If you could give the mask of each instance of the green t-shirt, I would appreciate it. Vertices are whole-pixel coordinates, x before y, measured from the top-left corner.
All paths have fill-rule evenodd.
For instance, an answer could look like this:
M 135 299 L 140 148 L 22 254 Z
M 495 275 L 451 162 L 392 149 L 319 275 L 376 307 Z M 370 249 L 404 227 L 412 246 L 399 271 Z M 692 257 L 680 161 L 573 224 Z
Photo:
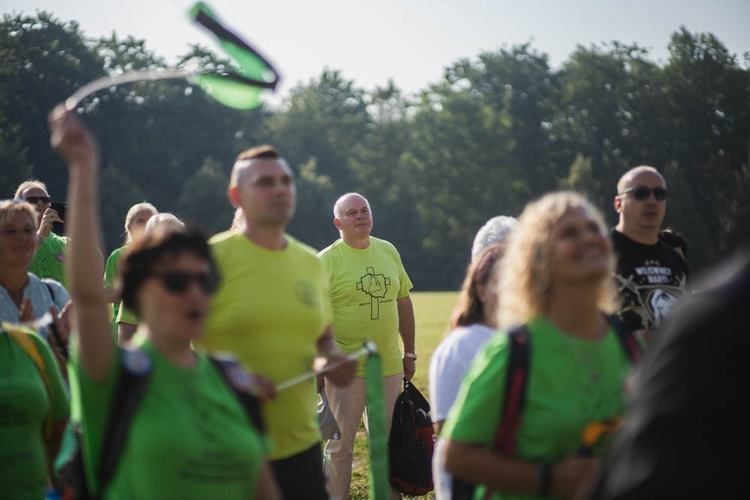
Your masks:
M 39 278 L 51 278 L 56 280 L 65 285 L 64 263 L 66 259 L 65 251 L 68 240 L 68 237 L 58 235 L 52 232 L 49 235 L 40 245 L 29 267 L 29 272 L 33 273 Z
M 48 414 L 54 421 L 68 418 L 70 406 L 60 371 L 46 342 L 35 333 L 29 332 L 43 361 L 52 391 L 47 390 L 39 370 L 29 356 L 4 329 L 0 329 L 0 497 L 5 498 L 38 500 L 43 498 L 46 486 L 46 473 L 44 444 L 42 435 Z
M 107 500 L 147 498 L 207 499 L 211 498 L 242 499 L 252 498 L 256 490 L 265 450 L 264 439 L 250 424 L 240 403 L 207 357 L 199 354 L 197 366 L 190 368 L 177 367 L 159 354 L 146 342 L 141 346 L 154 364 L 146 392 L 133 418 L 117 469 L 103 496 Z M 103 383 L 97 384 L 87 377 L 74 355 L 71 379 L 74 405 L 82 423 L 82 449 L 87 472 L 92 478 L 94 464 L 98 464 L 112 396 L 122 357 L 118 355 Z
M 371 236 L 369 246 L 365 249 L 352 248 L 340 239 L 319 253 L 328 273 L 333 315 L 333 330 L 336 341 L 342 352 L 351 353 L 361 348 L 366 339 L 374 342 L 382 359 L 384 377 L 404 372 L 399 343 L 399 322 L 397 299 L 407 297 L 413 285 L 406 272 L 396 248 L 389 242 Z M 363 359 L 358 366 L 357 376 L 365 376 Z
M 581 432 L 588 423 L 619 416 L 623 413 L 625 406 L 624 382 L 632 366 L 622 345 L 612 328 L 601 341 L 589 342 L 563 333 L 543 317 L 537 317 L 528 324 L 531 350 L 525 405 L 517 435 L 517 459 L 535 462 L 556 462 L 577 451 L 581 445 Z M 506 380 L 509 344 L 507 335 L 497 335 L 478 353 L 465 377 L 442 431 L 448 438 L 460 442 L 491 445 L 500 420 Z M 533 499 L 535 495 L 495 494 L 494 499 Z M 478 488 L 476 498 L 482 498 L 483 488 Z
M 199 344 L 208 351 L 232 353 L 250 370 L 266 377 L 276 384 L 309 371 L 317 352 L 316 342 L 332 320 L 325 269 L 313 250 L 287 235 L 287 247 L 280 251 L 271 251 L 254 244 L 237 231 L 227 231 L 211 238 L 212 250 L 222 277 L 221 285 L 212 302 L 204 335 Z M 286 458 L 306 450 L 321 441 L 316 412 L 317 399 L 315 379 L 311 379 L 282 391 L 276 399 L 264 405 L 264 415 L 272 445 L 271 460 Z
M 124 246 L 114 250 L 107 259 L 105 267 L 104 280 L 105 289 L 109 290 L 113 288 L 119 273 L 119 261 L 122 253 L 126 247 Z M 117 325 L 117 319 L 120 306 L 120 301 L 112 303 L 112 311 L 111 325 L 116 338 L 118 330 Z

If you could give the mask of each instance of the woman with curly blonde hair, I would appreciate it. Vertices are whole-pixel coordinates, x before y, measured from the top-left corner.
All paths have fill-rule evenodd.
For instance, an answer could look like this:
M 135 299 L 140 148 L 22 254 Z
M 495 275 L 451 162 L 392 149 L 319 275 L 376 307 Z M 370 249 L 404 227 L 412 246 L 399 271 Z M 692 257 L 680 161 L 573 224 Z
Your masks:
M 512 342 L 509 335 L 499 335 L 492 339 L 474 360 L 443 429 L 447 438 L 446 467 L 456 478 L 478 486 L 475 495 L 492 494 L 492 498 L 500 499 L 560 497 L 577 498 L 583 494 L 598 465 L 599 448 L 587 448 L 582 455 L 582 433 L 591 423 L 610 422 L 623 412 L 625 403 L 624 382 L 632 366 L 629 355 L 606 315 L 614 310 L 615 291 L 612 282 L 614 259 L 611 243 L 600 213 L 581 195 L 571 192 L 559 192 L 546 195 L 526 207 L 510 237 L 507 250 L 500 266 L 500 325 L 524 325 L 525 341 L 529 346 L 529 357 L 526 369 L 525 402 L 515 432 L 515 451 L 502 454 L 491 449 L 501 418 Z

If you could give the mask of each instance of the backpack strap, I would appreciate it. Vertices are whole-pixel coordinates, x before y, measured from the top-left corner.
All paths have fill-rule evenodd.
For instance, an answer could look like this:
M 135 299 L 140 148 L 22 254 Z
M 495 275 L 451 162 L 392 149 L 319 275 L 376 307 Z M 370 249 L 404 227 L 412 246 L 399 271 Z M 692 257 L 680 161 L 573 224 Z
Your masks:
M 643 350 L 641 345 L 636 338 L 633 329 L 628 327 L 617 315 L 613 314 L 604 316 L 615 332 L 625 352 L 633 365 L 637 365 L 640 361 L 643 355 Z
M 510 456 L 515 454 L 517 447 L 517 433 L 520 426 L 522 412 L 525 405 L 530 350 L 529 332 L 525 325 L 520 325 L 507 330 L 509 353 L 502 414 L 492 446 L 492 450 Z M 477 486 L 454 477 L 451 494 L 452 500 L 469 500 L 473 498 Z M 489 489 L 485 492 L 485 498 L 489 498 L 491 493 Z
M 55 294 L 53 288 L 48 282 L 41 280 L 39 280 L 43 282 L 47 288 L 50 295 L 51 301 L 51 302 L 54 306 L 56 301 L 55 298 Z
M 415 405 L 423 410 L 424 412 L 429 414 L 431 410 L 430 404 L 421 392 L 416 388 L 412 382 L 404 378 L 403 383 L 404 389 L 409 395 Z
M 100 461 L 95 473 L 97 478 L 97 497 L 101 497 L 107 485 L 114 476 L 119 460 L 121 456 L 132 420 L 145 393 L 153 368 L 153 362 L 147 352 L 142 349 L 121 350 L 121 362 L 109 411 L 109 416 L 104 439 L 100 455 Z
M 220 374 L 225 382 L 239 401 L 244 410 L 249 421 L 260 433 L 265 433 L 265 424 L 262 416 L 260 402 L 257 397 L 249 391 L 250 375 L 238 361 L 234 358 L 225 356 L 209 355 L 209 359 Z
M 69 358 L 69 353 L 67 345 L 62 339 L 55 324 L 54 318 L 47 326 L 49 331 L 54 337 L 56 342 L 59 347 L 58 352 L 66 362 Z M 55 290 L 50 283 L 44 280 L 40 280 L 46 287 L 49 293 L 51 300 L 51 304 L 57 309 Z
M 511 456 L 517 451 L 516 437 L 525 403 L 530 353 L 530 340 L 528 330 L 525 324 L 511 328 L 508 332 L 509 340 L 509 358 L 502 417 L 493 446 L 495 451 Z M 605 317 L 614 330 L 626 354 L 634 365 L 638 363 L 643 355 L 643 349 L 635 337 L 633 329 L 628 328 L 616 315 L 606 315 Z
M 509 356 L 502 414 L 499 428 L 496 433 L 493 445 L 493 450 L 506 455 L 511 456 L 515 454 L 517 449 L 517 432 L 520 426 L 521 416 L 525 405 L 526 395 L 526 389 L 528 382 L 528 371 L 530 355 L 530 344 L 528 328 L 524 325 L 511 328 L 507 333 L 509 341 Z
M 52 395 L 51 385 L 44 361 L 34 340 L 30 334 L 22 329 L 3 322 L 2 327 L 16 343 L 29 357 L 39 372 L 49 397 L 50 405 L 54 405 L 54 401 Z M 52 422 L 51 415 L 53 414 L 51 407 L 45 421 L 45 436 L 50 437 L 52 429 Z

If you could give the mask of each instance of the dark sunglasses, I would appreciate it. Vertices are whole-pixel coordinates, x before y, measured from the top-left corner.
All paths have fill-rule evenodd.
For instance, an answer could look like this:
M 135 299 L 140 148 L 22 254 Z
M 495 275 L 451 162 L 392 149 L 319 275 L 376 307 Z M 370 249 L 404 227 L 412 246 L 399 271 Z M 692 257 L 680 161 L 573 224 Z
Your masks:
M 160 280 L 167 291 L 177 294 L 182 293 L 188 290 L 192 282 L 196 282 L 202 291 L 210 295 L 214 293 L 217 289 L 218 284 L 216 278 L 212 275 L 208 273 L 200 273 L 194 274 L 183 272 L 166 272 L 155 276 Z
M 667 199 L 668 192 L 665 188 L 661 187 L 656 187 L 652 189 L 642 186 L 628 188 L 619 194 L 624 195 L 632 192 L 633 196 L 636 200 L 644 201 L 648 199 L 652 192 L 656 201 L 663 201 Z
M 41 201 L 45 204 L 50 204 L 51 202 L 51 198 L 46 196 L 40 197 L 31 196 L 24 199 L 25 202 L 30 203 L 35 205 L 40 201 Z

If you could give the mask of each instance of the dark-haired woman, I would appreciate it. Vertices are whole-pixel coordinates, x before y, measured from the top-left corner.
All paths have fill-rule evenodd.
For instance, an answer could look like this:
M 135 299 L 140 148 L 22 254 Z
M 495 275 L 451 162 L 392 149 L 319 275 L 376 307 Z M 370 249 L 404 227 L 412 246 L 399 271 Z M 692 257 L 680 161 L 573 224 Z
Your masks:
M 71 237 L 68 266 L 70 291 L 77 305 L 78 351 L 73 360 L 75 375 L 74 405 L 81 414 L 83 456 L 90 488 L 104 498 L 179 498 L 184 499 L 278 498 L 278 490 L 264 456 L 265 442 L 258 430 L 250 423 L 240 403 L 209 359 L 191 348 L 192 342 L 201 336 L 210 300 L 218 279 L 215 265 L 205 238 L 194 233 L 177 231 L 144 238 L 131 246 L 122 262 L 122 296 L 124 305 L 133 309 L 139 317 L 140 351 L 119 350 L 109 332 L 109 319 L 96 240 L 100 227 L 95 209 L 98 154 L 92 136 L 76 117 L 61 105 L 50 115 L 51 143 L 68 163 L 70 176 L 68 198 L 71 208 L 67 220 Z M 149 382 L 130 425 L 116 470 L 107 485 L 97 484 L 95 470 L 101 458 L 103 441 L 116 378 L 125 362 L 132 363 L 135 355 L 139 366 L 144 362 L 152 366 Z
M 444 454 L 445 440 L 439 436 L 443 424 L 456 397 L 462 380 L 465 375 L 472 360 L 483 344 L 495 334 L 498 326 L 497 322 L 499 262 L 505 250 L 505 244 L 497 243 L 488 247 L 476 256 L 476 260 L 469 266 L 450 324 L 451 330 L 438 346 L 431 357 L 429 369 L 429 387 L 432 410 L 438 436 L 433 461 L 433 475 L 436 499 L 447 500 L 451 498 L 452 479 L 444 467 Z

